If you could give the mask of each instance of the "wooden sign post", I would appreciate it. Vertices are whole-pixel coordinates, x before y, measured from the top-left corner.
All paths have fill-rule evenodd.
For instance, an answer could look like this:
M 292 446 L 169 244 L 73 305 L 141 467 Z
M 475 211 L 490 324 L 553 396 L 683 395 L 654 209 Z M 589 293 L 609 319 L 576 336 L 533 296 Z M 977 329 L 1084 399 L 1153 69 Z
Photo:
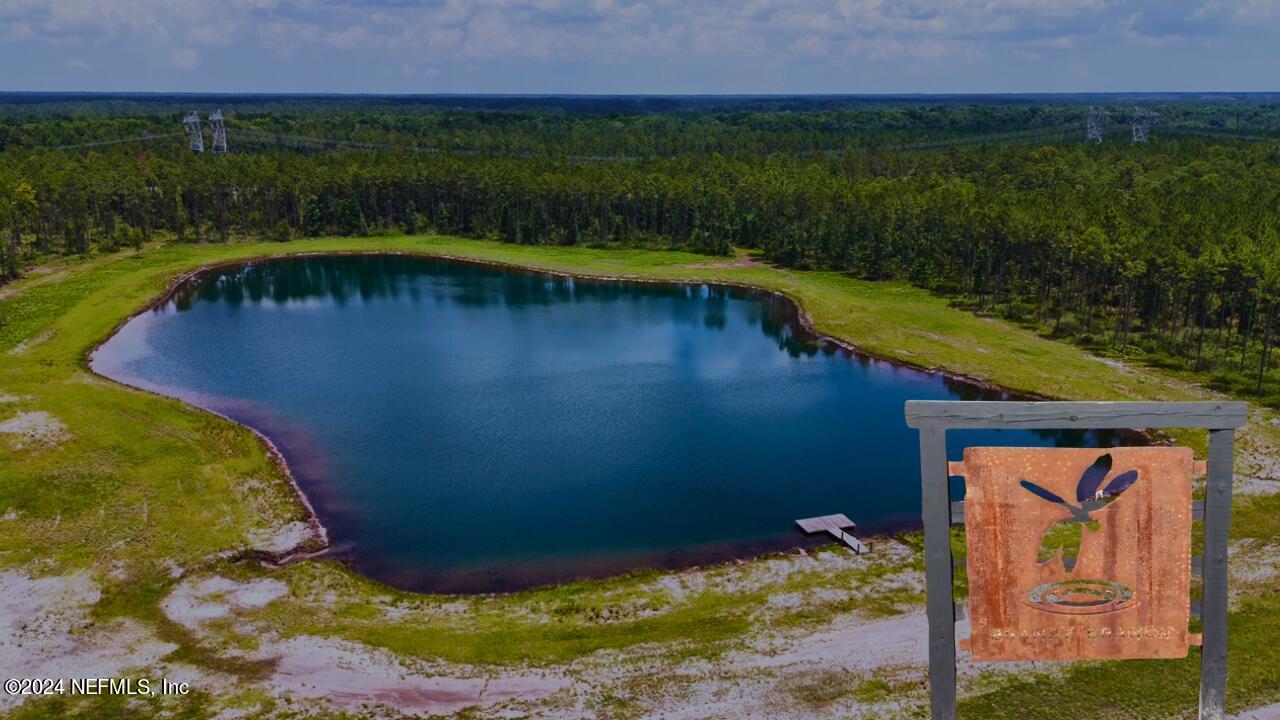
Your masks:
M 936 720 L 956 718 L 955 637 L 950 524 L 966 525 L 971 628 L 967 646 L 975 661 L 1185 657 L 1189 645 L 1202 644 L 1200 719 L 1219 720 L 1225 717 L 1227 602 L 1227 536 L 1230 513 L 1234 431 L 1247 421 L 1245 403 L 972 402 L 907 401 L 906 422 L 920 433 L 932 717 Z M 947 463 L 945 434 L 948 429 L 972 428 L 1081 429 L 1169 428 L 1207 428 L 1210 432 L 1208 468 L 1194 462 L 1190 449 L 1169 447 L 1090 449 L 1040 448 L 967 448 L 962 463 Z M 1203 563 L 1202 637 L 1189 633 L 1192 519 L 1197 513 L 1191 498 L 1192 477 L 1207 468 Z M 951 475 L 966 478 L 966 500 L 952 504 L 948 490 Z

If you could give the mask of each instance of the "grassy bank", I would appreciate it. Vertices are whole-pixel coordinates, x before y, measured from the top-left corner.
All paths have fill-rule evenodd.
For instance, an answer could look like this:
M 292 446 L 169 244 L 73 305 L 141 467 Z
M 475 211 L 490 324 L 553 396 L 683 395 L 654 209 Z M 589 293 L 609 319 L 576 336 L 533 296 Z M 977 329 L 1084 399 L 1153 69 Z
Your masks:
M 771 573 L 770 560 L 711 569 L 696 586 L 673 588 L 669 578 L 647 573 L 496 597 L 446 598 L 398 593 L 351 574 L 336 563 L 315 560 L 275 570 L 233 560 L 236 553 L 256 546 L 275 529 L 306 517 L 285 479 L 250 431 L 177 402 L 118 386 L 87 371 L 85 353 L 185 272 L 202 265 L 277 254 L 348 251 L 429 253 L 593 275 L 749 284 L 785 293 L 803 306 L 819 330 L 883 357 L 987 380 L 1012 389 L 1071 399 L 1190 399 L 1205 393 L 1159 372 L 1118 367 L 1010 325 L 973 316 L 924 291 L 899 283 L 871 283 L 828 272 L 797 272 L 679 252 L 525 247 L 443 237 L 323 238 L 282 244 L 174 245 L 58 264 L 5 288 L 0 305 L 0 421 L 22 418 L 23 432 L 0 435 L 0 569 L 48 578 L 88 570 L 102 588 L 92 621 L 101 625 L 131 617 L 177 649 L 170 658 L 224 678 L 246 698 L 255 697 L 249 686 L 270 668 L 235 660 L 259 645 L 244 623 L 289 637 L 320 636 L 388 650 L 406 658 L 500 668 L 553 668 L 608 652 L 646 652 L 678 662 L 695 656 L 711 663 L 771 627 L 802 632 L 854 611 L 875 616 L 913 610 L 922 598 L 909 587 L 882 591 L 881 581 L 918 571 L 921 556 L 884 557 L 860 564 Z M 965 717 L 1059 716 L 1069 706 L 1077 717 L 1102 717 L 1115 707 L 1134 717 L 1172 717 L 1193 709 L 1196 652 L 1186 662 L 1085 665 L 990 688 L 969 698 Z M 1280 681 L 1249 670 L 1259 663 L 1280 664 L 1279 602 L 1262 587 L 1244 588 L 1248 596 L 1233 615 L 1232 705 L 1280 699 Z M 243 611 L 202 637 L 167 618 L 159 605 L 183 579 L 215 574 L 241 582 L 270 579 L 288 590 L 272 604 Z M 1280 506 L 1274 496 L 1239 497 L 1232 537 L 1271 548 L 1280 536 Z M 83 707 L 28 704 L 23 713 L 115 710 L 91 703 Z M 901 714 L 917 713 L 923 698 L 918 689 L 905 692 Z M 1250 442 L 1274 444 L 1275 426 L 1253 428 Z M 769 600 L 780 595 L 805 597 L 799 606 L 776 607 Z M 625 716 L 635 703 L 619 701 L 607 708 Z

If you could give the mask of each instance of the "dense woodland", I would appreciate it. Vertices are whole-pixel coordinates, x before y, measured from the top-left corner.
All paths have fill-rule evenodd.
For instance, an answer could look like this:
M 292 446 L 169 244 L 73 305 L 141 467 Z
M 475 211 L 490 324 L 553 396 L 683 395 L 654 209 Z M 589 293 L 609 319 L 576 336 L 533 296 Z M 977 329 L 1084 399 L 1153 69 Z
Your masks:
M 1216 386 L 1280 405 L 1274 346 L 1280 337 L 1280 146 L 1280 104 L 1159 106 L 1162 121 L 1149 144 L 1130 145 L 1127 126 L 1113 125 L 1104 143 L 1084 143 L 1080 105 L 1022 104 L 850 108 L 588 112 L 534 110 L 257 107 L 227 112 L 232 153 L 193 155 L 180 135 L 89 147 L 51 148 L 180 131 L 181 113 L 166 107 L 87 111 L 0 106 L 0 265 L 10 278 L 48 254 L 87 254 L 150 242 L 229 242 L 240 238 L 435 232 L 497 238 L 512 243 L 679 247 L 715 254 L 753 247 L 781 266 L 840 270 L 870 279 L 902 279 L 943 293 L 976 311 L 1000 315 L 1108 354 L 1122 355 L 1203 373 Z

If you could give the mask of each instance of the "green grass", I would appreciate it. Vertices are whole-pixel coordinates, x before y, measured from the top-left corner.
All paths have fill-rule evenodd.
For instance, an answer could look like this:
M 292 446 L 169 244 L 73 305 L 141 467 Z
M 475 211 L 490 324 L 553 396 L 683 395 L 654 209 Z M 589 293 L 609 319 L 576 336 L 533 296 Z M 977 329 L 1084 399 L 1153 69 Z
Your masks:
M 79 696 L 75 695 L 51 696 L 34 700 L 20 707 L 8 715 L 13 720 L 37 720 L 82 718 L 86 720 L 130 720 L 141 717 L 162 717 L 174 720 L 198 720 L 209 717 L 205 709 L 210 699 L 209 693 L 193 692 L 185 696 L 145 697 L 114 695 Z
M 1196 718 L 1200 670 L 1199 653 L 1193 650 L 1186 659 L 1129 661 L 1122 663 L 1093 663 L 1072 665 L 1063 677 L 1034 676 L 995 691 L 965 699 L 960 704 L 961 717 L 1018 720 L 1058 720 L 1065 717 L 1182 718 Z M 1231 617 L 1228 710 L 1234 712 L 1274 700 L 1280 693 L 1280 677 L 1275 670 L 1280 664 L 1280 602 L 1272 597 L 1246 599 Z
M 768 611 L 770 627 L 785 630 L 815 628 L 852 609 L 887 616 L 919 602 L 909 590 L 859 598 L 858 591 L 897 571 L 919 565 L 919 536 L 907 536 L 918 557 L 906 565 L 878 561 L 836 576 L 799 573 L 762 591 L 704 591 L 675 599 L 656 589 L 652 572 L 493 597 L 458 599 L 400 593 L 357 576 L 336 563 L 313 561 L 275 570 L 228 562 L 224 555 L 247 547 L 249 532 L 304 517 L 288 484 L 250 431 L 178 402 L 128 389 L 92 375 L 85 366 L 85 354 L 183 273 L 201 265 L 279 254 L 356 251 L 450 255 L 564 272 L 649 279 L 715 281 L 757 286 L 786 294 L 801 303 L 819 329 L 879 356 L 980 378 L 1011 389 L 1071 399 L 1189 399 L 1204 394 L 1157 371 L 1120 371 L 1076 349 L 1004 323 L 974 316 L 927 292 L 899 283 L 872 283 L 829 272 L 802 272 L 736 264 L 683 252 L 525 247 L 443 237 L 322 238 L 283 244 L 173 245 L 59 264 L 55 271 L 16 282 L 0 302 L 0 398 L 0 422 L 18 412 L 45 411 L 66 425 L 67 437 L 55 446 L 16 446 L 0 438 L 0 513 L 17 512 L 0 533 L 0 566 L 52 574 L 90 567 L 105 587 L 94 618 L 136 617 L 179 648 L 171 659 L 252 680 L 270 667 L 236 667 L 219 647 L 204 644 L 161 614 L 157 604 L 172 588 L 171 566 L 247 579 L 268 574 L 287 583 L 289 596 L 243 617 L 286 635 L 315 634 L 363 642 L 414 657 L 480 664 L 549 666 L 601 651 L 653 645 L 673 659 L 696 655 L 712 659 L 756 631 L 770 595 L 833 586 L 849 591 L 845 600 L 816 600 L 789 611 Z M 1037 676 L 966 699 L 964 717 L 1103 717 L 1114 707 L 1133 717 L 1173 717 L 1193 707 L 1195 651 L 1187 662 L 1083 665 L 1057 676 Z M 1280 698 L 1276 681 L 1250 664 L 1250 657 L 1280 663 L 1275 599 L 1254 597 L 1233 614 L 1232 706 Z M 1273 543 L 1280 535 L 1276 498 L 1239 498 L 1232 535 Z M 853 697 L 881 695 L 888 680 L 875 677 L 849 690 Z M 51 702 L 26 705 L 21 717 L 38 717 L 39 707 L 77 713 L 84 708 Z M 84 706 L 107 717 L 130 711 L 103 701 Z M 464 602 L 465 613 L 432 613 L 433 606 Z M 392 619 L 388 606 L 413 609 L 408 619 Z M 815 679 L 813 698 L 832 691 Z

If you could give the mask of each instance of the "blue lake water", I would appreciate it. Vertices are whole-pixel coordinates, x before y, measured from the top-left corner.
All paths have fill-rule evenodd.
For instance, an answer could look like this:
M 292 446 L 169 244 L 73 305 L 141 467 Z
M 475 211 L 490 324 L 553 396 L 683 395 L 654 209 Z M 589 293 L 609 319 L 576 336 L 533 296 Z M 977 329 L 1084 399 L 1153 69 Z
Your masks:
M 860 534 L 919 525 L 918 437 L 903 422 L 903 403 L 909 399 L 1001 399 L 998 392 L 852 353 L 805 333 L 790 301 L 765 293 L 711 286 L 584 280 L 433 259 L 392 256 L 348 256 L 264 261 L 202 273 L 159 306 L 136 317 L 97 352 L 92 367 L 108 377 L 187 400 L 259 429 L 279 447 L 340 552 L 361 572 L 400 588 L 468 592 L 512 589 L 645 567 L 675 567 L 750 555 L 807 543 L 792 527 L 797 518 L 843 512 L 859 523 Z M 1093 445 L 1113 438 L 1079 433 L 951 432 L 953 458 L 967 445 Z

